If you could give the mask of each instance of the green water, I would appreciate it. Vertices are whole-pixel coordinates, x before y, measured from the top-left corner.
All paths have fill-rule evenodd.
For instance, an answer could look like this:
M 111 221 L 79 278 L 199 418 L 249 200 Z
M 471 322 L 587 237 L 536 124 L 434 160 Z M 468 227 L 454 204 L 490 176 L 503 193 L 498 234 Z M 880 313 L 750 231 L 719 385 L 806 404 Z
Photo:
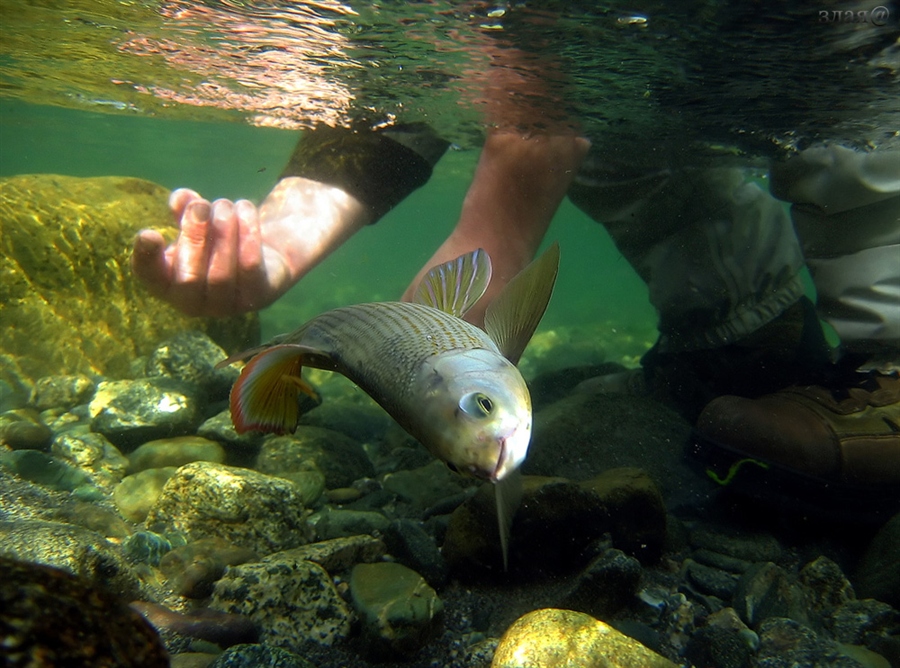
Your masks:
M 295 132 L 239 124 L 175 120 L 80 111 L 0 99 L 0 176 L 33 173 L 52 173 L 83 177 L 113 175 L 145 178 L 169 188 L 189 186 L 210 199 L 221 197 L 261 200 L 274 184 L 299 134 Z M 397 298 L 456 222 L 478 155 L 476 150 L 450 150 L 440 162 L 428 184 L 409 197 L 374 226 L 365 229 L 314 270 L 277 303 L 262 313 L 264 338 L 292 328 L 320 312 L 340 305 Z M 600 323 L 623 334 L 630 332 L 637 338 L 633 354 L 640 354 L 652 340 L 655 315 L 648 301 L 645 286 L 613 246 L 604 229 L 567 202 L 560 208 L 546 239 L 560 241 L 562 257 L 557 287 L 541 329 Z

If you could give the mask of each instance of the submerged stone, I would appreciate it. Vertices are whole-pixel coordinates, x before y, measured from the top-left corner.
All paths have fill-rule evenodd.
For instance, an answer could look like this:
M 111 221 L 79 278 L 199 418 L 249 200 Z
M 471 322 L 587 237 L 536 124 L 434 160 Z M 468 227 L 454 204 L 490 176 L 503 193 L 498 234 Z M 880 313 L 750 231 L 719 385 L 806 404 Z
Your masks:
M 676 668 L 676 664 L 650 650 L 637 641 L 621 633 L 605 623 L 583 613 L 568 610 L 552 609 L 540 609 L 520 617 L 503 635 L 495 651 L 492 668 L 521 668 L 525 666 L 539 666 L 543 668 L 635 668 Z
M 350 590 L 354 606 L 361 619 L 369 653 L 378 659 L 396 656 L 409 656 L 422 647 L 436 632 L 441 621 L 443 604 L 435 592 L 418 573 L 400 564 L 389 562 L 381 562 L 369 564 L 359 564 L 351 571 Z
M 78 577 L 59 569 L 14 560 L 0 555 L 0 626 L 4 632 L 2 653 L 8 666 L 65 666 L 75 668 L 117 667 L 124 668 L 168 668 L 168 656 L 153 628 L 125 603 L 89 579 Z
M 273 555 L 264 563 L 248 563 L 232 567 L 215 585 L 210 607 L 219 610 L 249 617 L 259 628 L 261 642 L 267 646 L 300 652 L 306 642 L 329 646 L 345 639 L 350 635 L 352 614 L 337 591 L 329 574 L 319 565 L 283 554 L 279 556 Z
M 313 533 L 306 520 L 307 512 L 292 483 L 283 479 L 246 469 L 207 462 L 196 462 L 180 467 L 164 487 L 156 503 L 147 516 L 147 525 L 157 530 L 182 534 L 190 541 L 211 537 L 220 537 L 233 544 L 248 548 L 262 555 L 302 545 L 310 541 Z
M 128 455 L 129 470 L 133 473 L 152 468 L 177 467 L 197 461 L 208 461 L 222 464 L 225 460 L 225 454 L 222 446 L 215 442 L 198 436 L 188 435 L 154 440 L 144 443 Z
M 300 426 L 293 435 L 271 438 L 264 441 L 256 462 L 256 468 L 261 472 L 276 475 L 281 475 L 292 472 L 315 470 L 324 474 L 326 488 L 337 488 L 349 486 L 357 479 L 374 476 L 374 468 L 362 446 L 355 440 L 338 432 L 318 427 Z
M 144 374 L 148 377 L 169 377 L 198 386 L 213 401 L 227 399 L 232 385 L 239 375 L 239 371 L 231 366 L 216 369 L 216 365 L 229 355 L 205 333 L 193 330 L 179 333 L 162 342 L 148 356 L 144 365 Z
M 126 177 L 79 178 L 55 175 L 22 175 L 0 180 L 0 275 L 0 300 L 4 305 L 4 326 L 0 332 L 0 352 L 9 363 L 0 367 L 0 377 L 11 383 L 30 385 L 43 376 L 75 374 L 102 375 L 118 379 L 127 376 L 132 359 L 149 353 L 160 341 L 180 331 L 201 327 L 231 353 L 255 344 L 258 338 L 258 319 L 255 314 L 227 319 L 191 319 L 147 292 L 134 276 L 129 265 L 132 241 L 139 229 L 152 226 L 172 239 L 176 233 L 167 204 L 168 191 L 152 182 Z

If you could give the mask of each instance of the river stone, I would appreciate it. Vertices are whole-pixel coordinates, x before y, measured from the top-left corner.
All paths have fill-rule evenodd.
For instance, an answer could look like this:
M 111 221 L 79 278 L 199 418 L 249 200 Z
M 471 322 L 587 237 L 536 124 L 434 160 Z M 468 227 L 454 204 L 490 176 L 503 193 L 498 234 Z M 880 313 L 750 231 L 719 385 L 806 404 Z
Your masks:
M 900 609 L 900 513 L 892 517 L 876 534 L 863 555 L 855 575 L 858 593 L 861 597 L 874 598 L 888 603 Z
M 82 471 L 88 474 L 92 482 L 106 493 L 110 493 L 125 477 L 128 461 L 115 446 L 99 433 L 79 430 L 72 430 L 58 435 L 53 441 L 51 448 L 52 453 L 73 463 Z
M 206 598 L 211 594 L 214 584 L 224 573 L 227 567 L 258 560 L 258 555 L 247 548 L 235 546 L 220 538 L 204 538 L 170 550 L 158 561 L 160 570 L 166 577 L 170 586 L 176 593 L 191 598 Z
M 48 448 L 52 438 L 52 432 L 42 421 L 40 417 L 33 409 L 25 408 L 19 408 L 0 413 L 0 442 L 4 443 L 14 449 L 29 449 L 44 450 Z
M 208 461 L 218 463 L 225 463 L 225 454 L 221 445 L 215 442 L 198 436 L 189 435 L 183 436 L 153 440 L 143 444 L 128 455 L 129 471 L 133 473 L 152 468 L 177 467 L 197 461 Z
M 262 644 L 291 651 L 301 651 L 306 641 L 328 646 L 343 641 L 350 634 L 352 614 L 337 591 L 329 574 L 319 565 L 282 553 L 279 558 L 274 555 L 264 563 L 247 563 L 229 568 L 226 573 L 215 585 L 209 607 L 226 612 L 244 615 L 252 619 L 260 630 L 260 640 Z
M 209 664 L 203 664 L 208 668 L 315 668 L 312 664 L 296 654 L 276 647 L 269 647 L 257 644 L 243 644 L 230 647 L 220 654 Z
M 382 658 L 410 656 L 427 643 L 436 632 L 441 621 L 443 605 L 436 593 L 418 573 L 398 563 L 380 562 L 369 564 L 357 564 L 351 573 L 350 590 L 354 607 L 361 619 L 368 652 L 374 657 Z
M 760 668 L 794 668 L 800 666 L 812 666 L 824 668 L 860 668 L 860 664 L 842 652 L 837 643 L 822 635 L 818 635 L 814 631 L 794 620 L 777 617 L 773 617 L 762 622 L 759 628 L 760 644 L 756 665 Z
M 388 527 L 391 521 L 380 512 L 374 511 L 335 509 L 326 507 L 319 515 L 316 525 L 316 535 L 321 540 L 325 540 L 364 534 L 373 535 L 383 533 Z
M 72 375 L 64 375 L 48 376 L 41 378 L 36 381 L 30 397 L 30 404 L 39 410 L 54 409 L 68 409 L 80 404 L 88 403 L 94 392 L 97 385 L 92 379 L 82 373 Z
M 220 320 L 189 318 L 147 292 L 134 277 L 129 265 L 132 240 L 139 229 L 152 226 L 172 240 L 177 233 L 167 204 L 168 190 L 151 182 L 125 177 L 78 178 L 58 175 L 22 175 L 0 180 L 0 303 L 4 303 L 4 326 L 0 331 L 0 349 L 9 364 L 0 365 L 0 376 L 11 383 L 9 376 L 30 385 L 43 376 L 81 374 L 125 378 L 133 359 L 149 353 L 160 341 L 180 331 L 201 328 L 230 353 L 250 346 L 258 340 L 259 324 L 255 314 Z
M 349 570 L 358 563 L 368 563 L 380 560 L 386 552 L 384 542 L 367 534 L 320 541 L 270 555 L 262 559 L 263 564 L 272 559 L 289 559 L 309 561 L 320 565 L 331 574 L 341 573 Z
M 318 427 L 300 426 L 292 435 L 271 438 L 264 441 L 256 462 L 256 469 L 264 473 L 279 475 L 296 471 L 318 470 L 324 475 L 326 488 L 336 488 L 347 487 L 359 478 L 372 477 L 375 473 L 374 468 L 362 446 L 356 441 L 338 432 Z
M 78 577 L 59 569 L 23 562 L 0 556 L 0 626 L 3 630 L 3 655 L 7 666 L 65 666 L 75 668 L 168 668 L 168 656 L 154 629 L 124 602 L 89 579 Z
M 23 479 L 55 490 L 70 492 L 92 490 L 97 491 L 87 474 L 57 457 L 35 450 L 16 450 L 9 452 L 0 451 L 0 464 L 5 465 Z
M 452 472 L 443 462 L 432 459 L 428 464 L 411 470 L 401 470 L 385 475 L 383 482 L 384 489 L 394 494 L 401 500 L 422 511 L 431 507 L 449 497 L 455 497 L 472 486 L 473 481 Z
M 247 469 L 206 462 L 195 462 L 179 468 L 166 484 L 155 505 L 148 514 L 146 525 L 156 531 L 181 533 L 190 541 L 208 537 L 220 537 L 236 545 L 246 547 L 262 555 L 309 543 L 313 531 L 306 521 L 307 512 L 291 482 Z
M 198 436 L 223 444 L 227 454 L 227 463 L 239 466 L 252 467 L 256 459 L 265 436 L 261 431 L 249 431 L 239 435 L 234 428 L 229 409 L 225 409 L 203 422 L 198 428 L 196 432 Z
M 768 618 L 789 618 L 803 624 L 809 623 L 808 595 L 804 588 L 784 569 L 771 562 L 757 563 L 745 572 L 739 579 L 733 595 L 733 606 L 743 621 L 753 628 L 757 627 Z
M 503 635 L 495 652 L 491 668 L 521 668 L 525 666 L 539 666 L 543 668 L 658 668 L 676 668 L 676 664 L 650 650 L 637 641 L 621 633 L 612 627 L 584 613 L 557 609 L 539 609 L 525 615 L 514 622 Z
M 558 603 L 558 607 L 585 613 L 595 617 L 608 617 L 633 601 L 639 584 L 642 572 L 640 562 L 618 550 L 609 548 L 605 550 L 592 561 L 580 574 L 569 590 Z
M 42 564 L 62 569 L 95 583 L 129 600 L 140 597 L 141 588 L 138 580 L 118 548 L 98 533 L 82 527 L 64 523 L 39 520 L 12 520 L 0 522 L 0 554 L 15 559 Z
M 142 522 L 158 499 L 166 483 L 174 474 L 176 470 L 173 466 L 168 468 L 148 469 L 124 478 L 113 490 L 113 501 L 123 517 L 133 522 Z
M 569 572 L 586 567 L 586 548 L 609 531 L 616 548 L 644 562 L 652 562 L 659 558 L 665 538 L 666 526 L 665 510 L 659 490 L 648 476 L 638 469 L 625 468 L 610 470 L 589 480 L 576 483 L 561 478 L 523 477 L 523 500 L 513 520 L 510 542 L 509 567 L 511 572 L 529 576 L 538 576 Z M 478 492 L 453 512 L 444 541 L 442 552 L 451 568 L 461 575 L 473 576 L 482 571 L 500 566 L 501 557 L 493 488 L 485 483 Z
M 178 333 L 162 342 L 147 357 L 144 367 L 144 375 L 148 377 L 165 377 L 174 378 L 200 387 L 210 401 L 224 400 L 228 398 L 231 387 L 239 375 L 239 371 L 232 366 L 216 369 L 216 365 L 229 355 L 203 332 L 192 330 Z
M 101 382 L 89 406 L 92 430 L 102 434 L 121 449 L 132 449 L 149 440 L 193 433 L 201 420 L 201 399 L 192 387 L 176 380 L 165 378 L 144 379 Z

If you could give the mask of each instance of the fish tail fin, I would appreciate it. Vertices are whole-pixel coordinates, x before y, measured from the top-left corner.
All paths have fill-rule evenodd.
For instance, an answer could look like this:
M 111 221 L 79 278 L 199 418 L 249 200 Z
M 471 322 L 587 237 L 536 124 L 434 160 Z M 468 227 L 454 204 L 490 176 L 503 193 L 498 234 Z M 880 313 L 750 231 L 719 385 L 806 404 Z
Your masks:
M 283 434 L 296 430 L 300 415 L 298 399 L 301 392 L 318 400 L 318 395 L 312 387 L 302 379 L 301 374 L 305 354 L 309 352 L 306 347 L 292 344 L 283 344 L 267 348 L 254 357 L 243 369 L 230 394 L 230 406 L 232 421 L 237 432 L 242 433 L 253 430 Z
M 521 503 L 523 492 L 523 484 L 522 475 L 519 470 L 514 470 L 504 478 L 493 484 L 495 495 L 496 507 L 504 573 L 508 570 L 509 553 L 509 542 L 513 520 L 516 512 Z

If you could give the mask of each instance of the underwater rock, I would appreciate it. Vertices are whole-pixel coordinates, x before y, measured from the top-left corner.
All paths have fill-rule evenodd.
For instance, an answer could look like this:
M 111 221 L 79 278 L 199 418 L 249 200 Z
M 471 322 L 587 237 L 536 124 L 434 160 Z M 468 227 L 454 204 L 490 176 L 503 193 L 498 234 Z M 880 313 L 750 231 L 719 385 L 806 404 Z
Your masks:
M 585 567 L 585 549 L 609 531 L 615 547 L 648 563 L 658 560 L 665 539 L 666 523 L 665 512 L 659 491 L 647 475 L 638 469 L 625 468 L 608 471 L 590 480 L 576 483 L 559 478 L 524 477 L 524 493 L 522 503 L 513 521 L 510 543 L 510 571 L 529 577 L 569 572 Z M 501 564 L 500 547 L 495 510 L 494 491 L 490 484 L 484 484 L 478 493 L 453 512 L 441 552 L 453 571 L 471 576 L 487 568 L 496 568 Z
M 383 482 L 384 489 L 421 512 L 450 497 L 456 497 L 462 492 L 472 487 L 475 483 L 471 480 L 454 473 L 442 462 L 432 459 L 427 465 L 410 470 L 401 470 L 385 475 Z
M 435 592 L 418 573 L 400 564 L 388 562 L 356 565 L 351 573 L 350 590 L 354 607 L 362 622 L 367 654 L 377 659 L 409 657 L 428 642 L 436 633 L 442 618 L 443 604 Z
M 688 642 L 684 652 L 684 658 L 688 660 L 692 666 L 702 666 L 706 668 L 750 668 L 753 654 L 750 648 L 738 634 L 728 629 L 716 626 L 705 626 L 697 630 Z
M 771 562 L 757 563 L 740 577 L 733 596 L 733 607 L 743 621 L 751 627 L 757 627 L 768 618 L 788 618 L 802 624 L 808 624 L 809 618 L 805 590 L 784 569 Z
M 51 430 L 41 421 L 40 416 L 31 409 L 20 408 L 7 411 L 0 415 L 0 443 L 4 443 L 14 449 L 26 449 L 47 450 L 53 436 Z
M 128 461 L 115 446 L 99 433 L 77 430 L 72 430 L 58 435 L 53 441 L 51 448 L 52 453 L 71 462 L 88 475 L 92 483 L 108 494 L 125 478 Z
M 273 555 L 264 563 L 248 563 L 232 567 L 215 585 L 210 606 L 215 609 L 248 617 L 259 627 L 261 644 L 293 651 L 301 651 L 304 644 L 310 642 L 328 646 L 346 639 L 350 633 L 352 614 L 337 591 L 329 574 L 319 565 L 283 554 Z
M 50 519 L 76 525 L 92 530 L 107 538 L 124 539 L 131 535 L 132 530 L 115 511 L 104 506 L 91 502 L 76 501 L 72 503 L 68 503 L 53 514 Z
M 84 498 L 93 498 L 97 490 L 93 486 L 89 476 L 85 473 L 61 460 L 46 453 L 34 450 L 16 450 L 9 452 L 0 452 L 0 464 L 7 467 L 23 479 L 58 491 L 77 492 Z
M 803 566 L 799 573 L 799 582 L 804 586 L 811 615 L 813 618 L 826 616 L 845 603 L 856 599 L 856 595 L 852 586 L 836 563 L 827 557 L 821 556 Z
M 613 549 L 606 549 L 586 566 L 570 589 L 559 601 L 556 607 L 585 613 L 597 618 L 610 616 L 632 602 L 637 591 L 642 571 L 640 562 L 619 550 Z
M 320 541 L 270 555 L 262 559 L 262 564 L 274 559 L 278 560 L 283 559 L 308 561 L 321 565 L 329 574 L 334 574 L 348 571 L 358 563 L 368 563 L 379 561 L 385 554 L 386 548 L 382 540 L 366 535 L 359 535 Z
M 868 598 L 874 598 L 888 603 L 900 609 L 900 513 L 892 517 L 875 535 L 862 557 L 854 577 L 859 595 Z
M 138 580 L 116 546 L 96 532 L 76 525 L 40 520 L 13 520 L 0 522 L 0 554 L 11 558 L 59 568 L 104 587 L 110 591 L 129 600 L 139 597 L 140 587 Z
M 359 443 L 341 433 L 317 427 L 300 426 L 291 436 L 282 436 L 266 439 L 263 443 L 254 468 L 263 473 L 278 475 L 295 471 L 318 470 L 324 475 L 327 489 L 350 486 L 357 479 L 375 475 L 374 468 L 365 451 Z
M 561 668 L 571 666 L 582 668 L 676 668 L 676 664 L 650 650 L 637 641 L 619 632 L 607 624 L 581 612 L 555 609 L 539 609 L 525 615 L 514 622 L 501 638 L 494 655 L 492 668 L 519 668 L 524 665 L 545 668 Z
M 167 204 L 168 190 L 150 182 L 128 177 L 79 178 L 55 175 L 23 175 L 0 180 L 0 272 L 5 277 L 0 286 L 0 300 L 4 305 L 4 326 L 0 332 L 0 353 L 5 353 L 9 363 L 0 376 L 31 385 L 35 379 L 56 374 L 104 375 L 113 378 L 126 377 L 132 359 L 149 353 L 158 342 L 178 332 L 201 327 L 230 353 L 256 344 L 260 327 L 256 314 L 220 320 L 188 318 L 167 304 L 152 297 L 135 279 L 129 265 L 132 240 L 140 228 L 154 227 L 172 239 L 176 233 Z
M 127 476 L 114 488 L 112 496 L 114 503 L 124 517 L 133 522 L 138 523 L 145 520 L 151 508 L 155 505 L 166 483 L 174 474 L 177 469 L 173 467 L 149 469 Z
M 690 542 L 693 547 L 706 550 L 737 559 L 752 563 L 771 561 L 777 561 L 781 556 L 783 551 L 780 544 L 771 534 L 759 532 L 740 531 L 707 526 L 700 526 L 690 532 Z
M 167 537 L 148 531 L 137 531 L 122 542 L 122 550 L 125 557 L 132 563 L 143 563 L 153 566 L 158 566 L 162 557 L 172 549 L 172 544 Z
M 636 467 L 644 469 L 659 486 L 667 499 L 689 500 L 701 490 L 709 490 L 710 483 L 691 468 L 684 458 L 684 448 L 690 433 L 691 425 L 674 411 L 648 398 L 587 393 L 574 393 L 537 412 L 534 418 L 534 432 L 528 457 L 521 468 L 526 475 L 559 476 L 575 481 L 583 480 L 616 467 Z
M 160 343 L 148 356 L 144 365 L 144 375 L 149 378 L 156 377 L 164 377 L 173 378 L 199 387 L 211 402 L 227 399 L 232 385 L 238 379 L 239 370 L 232 366 L 217 369 L 216 365 L 227 357 L 227 353 L 206 334 L 195 330 L 178 333 Z
M 423 529 L 420 523 L 409 519 L 393 520 L 382 533 L 385 546 L 390 554 L 400 563 L 421 574 L 431 586 L 438 589 L 446 584 L 448 576 L 448 567 L 432 535 Z
M 234 428 L 229 408 L 205 420 L 197 429 L 197 436 L 222 444 L 226 451 L 228 463 L 237 466 L 251 467 L 255 461 L 260 449 L 261 444 L 266 436 L 262 432 L 250 431 L 239 435 Z
M 132 602 L 130 607 L 138 612 L 156 629 L 162 633 L 168 632 L 208 641 L 224 648 L 241 644 L 258 642 L 258 632 L 252 620 L 243 616 L 206 608 L 193 609 L 185 613 L 179 613 L 158 604 L 141 601 Z
M 258 559 L 258 555 L 253 551 L 243 547 L 233 545 L 220 538 L 212 537 L 198 540 L 172 549 L 160 559 L 159 566 L 174 591 L 179 594 L 191 598 L 204 598 L 210 595 L 214 584 L 224 573 L 228 566 L 234 566 Z
M 166 378 L 144 379 L 101 382 L 90 404 L 91 429 L 103 435 L 118 447 L 125 449 L 132 449 L 150 440 L 193 433 L 200 421 L 200 398 L 190 386 L 173 379 Z
M 256 644 L 244 644 L 230 647 L 213 660 L 207 668 L 316 668 L 313 665 L 298 655 L 279 648 Z
M 38 410 L 57 409 L 69 409 L 75 406 L 89 402 L 96 388 L 96 383 L 89 377 L 83 374 L 75 374 L 73 375 L 63 375 L 47 376 L 37 379 L 32 390 L 29 402 Z
M 369 511 L 325 508 L 318 515 L 318 520 L 315 526 L 318 539 L 323 540 L 367 534 L 372 535 L 384 532 L 388 527 L 391 521 L 383 514 L 376 511 Z
M 300 425 L 322 428 L 341 433 L 359 443 L 369 443 L 383 441 L 394 424 L 392 418 L 380 407 L 373 405 L 362 405 L 351 403 L 347 401 L 327 401 L 319 406 L 302 414 L 300 421 Z
M 836 640 L 843 643 L 859 645 L 864 644 L 868 645 L 875 638 L 879 636 L 887 637 L 900 635 L 900 613 L 886 603 L 872 599 L 860 599 L 846 602 L 834 611 L 828 624 Z
M 90 579 L 78 577 L 59 569 L 18 561 L 0 555 L 0 626 L 3 630 L 3 654 L 8 666 L 65 666 L 75 668 L 166 668 L 170 665 L 166 652 L 151 626 L 123 602 Z
M 177 467 L 197 461 L 207 461 L 217 463 L 225 463 L 225 454 L 221 445 L 216 442 L 197 436 L 190 435 L 148 441 L 127 455 L 129 473 L 134 473 L 153 468 Z
M 302 545 L 310 541 L 313 532 L 306 520 L 307 512 L 292 484 L 285 480 L 250 470 L 207 462 L 195 462 L 179 468 L 166 484 L 146 520 L 147 526 L 159 531 L 181 533 L 190 541 L 208 537 L 220 537 L 233 544 L 248 548 L 262 555 Z
M 685 570 L 687 578 L 699 591 L 705 594 L 714 596 L 726 602 L 731 600 L 738 581 L 736 576 L 721 569 L 705 565 L 688 559 L 685 564 Z
M 762 622 L 759 629 L 760 645 L 757 660 L 758 668 L 792 668 L 798 666 L 815 666 L 819 668 L 861 668 L 859 663 L 843 653 L 837 643 L 816 633 L 802 624 L 792 619 L 773 617 Z

